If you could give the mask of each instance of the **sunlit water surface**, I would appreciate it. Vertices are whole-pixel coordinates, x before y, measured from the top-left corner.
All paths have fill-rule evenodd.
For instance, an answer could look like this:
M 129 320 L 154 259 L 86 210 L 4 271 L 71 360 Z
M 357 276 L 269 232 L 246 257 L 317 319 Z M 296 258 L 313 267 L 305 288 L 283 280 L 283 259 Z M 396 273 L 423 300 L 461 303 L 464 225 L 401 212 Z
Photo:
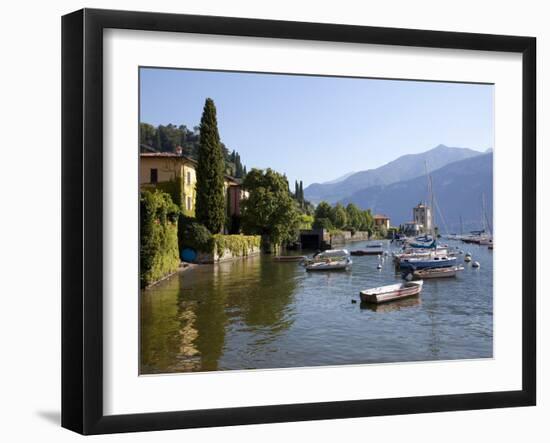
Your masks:
M 308 272 L 298 263 L 274 262 L 271 256 L 261 256 L 213 265 L 202 265 L 182 272 L 141 293 L 141 374 L 179 372 L 271 368 L 458 359 L 491 358 L 493 350 L 493 279 L 492 252 L 487 247 L 449 242 L 472 254 L 482 267 L 476 269 L 466 262 L 464 271 L 455 278 L 425 280 L 421 296 L 372 307 L 359 304 L 358 292 L 363 289 L 402 281 L 389 256 L 383 260 L 375 256 L 354 257 L 351 272 Z M 363 248 L 364 242 L 347 245 L 348 249 Z M 387 242 L 384 247 L 389 251 L 393 247 Z M 458 256 L 458 262 L 462 264 L 463 256 Z

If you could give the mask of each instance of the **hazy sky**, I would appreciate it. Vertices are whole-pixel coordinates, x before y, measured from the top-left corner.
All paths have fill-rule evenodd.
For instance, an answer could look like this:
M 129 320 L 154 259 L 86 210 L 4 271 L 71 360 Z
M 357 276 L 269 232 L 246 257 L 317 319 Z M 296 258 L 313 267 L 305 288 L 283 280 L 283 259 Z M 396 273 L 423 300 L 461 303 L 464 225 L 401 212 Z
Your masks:
M 199 124 L 205 98 L 211 97 L 216 105 L 221 139 L 230 150 L 237 150 L 248 169 L 270 167 L 287 175 L 291 184 L 296 180 L 304 180 L 304 187 L 314 182 L 329 181 L 350 172 L 378 167 L 402 155 L 426 151 L 440 144 L 456 147 L 466 147 L 482 151 L 493 147 L 493 86 L 465 84 L 264 74 L 254 74 L 143 68 L 141 72 L 141 121 L 153 124 L 186 124 L 190 129 Z

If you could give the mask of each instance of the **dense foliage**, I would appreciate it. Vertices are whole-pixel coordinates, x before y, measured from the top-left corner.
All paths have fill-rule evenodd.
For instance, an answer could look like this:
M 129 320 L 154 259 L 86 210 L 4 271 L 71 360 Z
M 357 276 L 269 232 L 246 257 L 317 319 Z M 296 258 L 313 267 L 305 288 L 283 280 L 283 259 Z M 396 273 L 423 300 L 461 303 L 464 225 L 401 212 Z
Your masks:
M 374 220 L 370 210 L 362 210 L 352 203 L 348 204 L 345 208 L 338 203 L 333 207 L 327 202 L 321 201 L 315 209 L 313 227 L 316 228 L 323 228 L 328 230 L 341 229 L 348 230 L 353 232 L 358 231 L 367 231 L 372 233 L 374 228 Z
M 177 222 L 179 211 L 178 207 L 173 203 L 169 195 L 159 190 L 153 193 L 143 190 L 140 194 L 140 281 L 141 287 L 145 287 L 177 270 L 180 262 L 179 258 L 177 228 Z
M 227 235 L 217 234 L 213 236 L 214 251 L 220 256 L 227 250 L 231 252 L 233 256 L 247 256 L 252 249 L 260 247 L 261 237 L 254 235 Z
M 195 214 L 198 222 L 202 223 L 211 233 L 219 233 L 224 227 L 226 220 L 226 201 L 224 191 L 224 163 L 217 123 L 216 110 L 213 100 L 209 98 L 205 101 L 200 127 L 200 141 L 196 172 L 197 179 L 196 188 L 196 201 Z
M 184 211 L 185 207 L 183 199 L 184 191 L 184 182 L 183 177 L 178 176 L 168 181 L 164 182 L 159 182 L 154 185 L 156 189 L 158 189 L 169 194 L 171 198 L 173 203 L 177 205 L 180 211 Z
M 210 252 L 213 248 L 213 237 L 210 231 L 203 225 L 199 223 L 193 217 L 186 217 L 182 215 L 179 220 L 178 227 L 178 241 L 180 250 L 187 248 L 202 252 Z
M 284 176 L 270 169 L 265 170 L 253 169 L 246 175 L 243 183 L 244 187 L 249 193 L 249 197 L 242 204 L 242 227 L 244 233 L 260 235 L 269 243 L 277 245 L 294 241 L 297 237 L 297 232 L 300 220 L 296 203 L 289 192 L 287 180 Z
M 140 142 L 143 151 L 147 147 L 159 152 L 175 152 L 179 145 L 182 149 L 182 154 L 193 159 L 197 159 L 200 145 L 200 126 L 195 126 L 192 131 L 185 125 L 178 126 L 173 124 L 154 126 L 148 123 L 141 122 L 140 125 Z M 220 142 L 221 149 L 225 163 L 225 173 L 240 178 L 246 174 L 246 167 L 242 164 L 240 156 L 238 152 L 234 150 L 231 153 L 226 146 Z

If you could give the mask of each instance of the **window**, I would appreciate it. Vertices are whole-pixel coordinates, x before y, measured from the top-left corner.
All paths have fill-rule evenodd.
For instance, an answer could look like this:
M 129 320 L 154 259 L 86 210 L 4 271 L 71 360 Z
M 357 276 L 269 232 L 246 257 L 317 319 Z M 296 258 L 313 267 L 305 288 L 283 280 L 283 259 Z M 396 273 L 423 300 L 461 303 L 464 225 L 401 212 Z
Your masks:
M 190 210 L 192 209 L 192 201 L 191 197 L 188 196 L 187 199 L 187 209 Z
M 190 185 L 191 183 L 191 172 L 189 171 L 187 171 L 187 184 Z
M 154 168 L 153 167 L 150 171 L 150 183 L 156 184 L 158 181 L 158 169 Z

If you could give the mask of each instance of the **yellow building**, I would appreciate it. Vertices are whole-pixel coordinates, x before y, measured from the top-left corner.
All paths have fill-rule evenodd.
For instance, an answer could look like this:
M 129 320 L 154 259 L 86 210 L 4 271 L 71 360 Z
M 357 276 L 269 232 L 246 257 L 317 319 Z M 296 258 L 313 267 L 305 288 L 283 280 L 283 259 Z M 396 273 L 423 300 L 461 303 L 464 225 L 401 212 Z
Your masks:
M 176 182 L 181 177 L 183 186 L 181 198 L 181 203 L 185 212 L 189 215 L 194 215 L 196 176 L 196 161 L 187 157 L 174 153 L 163 152 L 161 153 L 140 153 L 140 186 L 147 188 L 151 187 L 155 187 L 160 183 Z
M 158 187 L 166 190 L 167 185 L 174 186 L 182 186 L 180 193 L 182 208 L 186 215 L 194 216 L 195 210 L 196 188 L 196 168 L 197 162 L 193 159 L 181 155 L 181 149 L 175 153 L 169 152 L 148 152 L 140 154 L 140 186 L 146 189 Z M 241 182 L 237 179 L 226 175 L 224 181 L 224 190 L 228 203 L 228 216 L 240 215 L 240 203 L 242 199 L 247 197 L 247 193 L 242 189 Z
M 387 229 L 391 228 L 390 227 L 390 218 L 385 215 L 380 214 L 376 214 L 373 216 L 375 227 L 377 228 L 384 227 Z

